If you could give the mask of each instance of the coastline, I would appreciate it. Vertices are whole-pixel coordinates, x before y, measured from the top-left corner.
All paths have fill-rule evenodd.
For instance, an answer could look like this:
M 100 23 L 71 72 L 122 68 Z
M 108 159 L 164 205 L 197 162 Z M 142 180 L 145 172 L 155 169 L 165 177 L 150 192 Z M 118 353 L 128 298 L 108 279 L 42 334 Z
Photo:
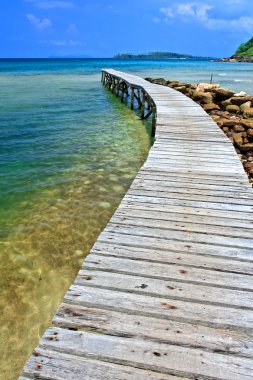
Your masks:
M 240 92 L 236 92 L 222 87 L 218 84 L 211 84 L 203 83 L 197 84 L 187 83 L 183 83 L 174 80 L 172 81 L 161 78 L 156 79 L 150 78 L 144 78 L 150 82 L 170 87 L 184 94 L 192 99 L 202 107 L 211 117 L 230 140 L 233 144 L 238 155 L 249 178 L 249 182 L 253 185 L 253 95 L 249 95 L 242 91 Z
M 228 58 L 221 58 L 217 60 L 213 60 L 212 62 L 229 62 L 236 63 L 234 62 L 243 63 L 253 63 L 253 57 L 251 56 L 239 56 L 235 55 Z

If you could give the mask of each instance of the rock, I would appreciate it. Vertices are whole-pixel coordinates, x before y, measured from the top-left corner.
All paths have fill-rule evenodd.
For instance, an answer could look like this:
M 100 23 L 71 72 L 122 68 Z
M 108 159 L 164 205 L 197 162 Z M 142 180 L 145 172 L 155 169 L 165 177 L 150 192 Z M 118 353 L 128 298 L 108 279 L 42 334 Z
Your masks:
M 222 100 L 228 99 L 234 95 L 234 92 L 228 89 L 224 88 L 215 88 L 212 90 L 213 94 L 215 94 L 217 100 L 221 101 Z
M 228 127 L 224 127 L 222 128 L 224 132 L 228 132 L 229 130 L 229 128 Z
M 244 163 L 244 168 L 248 171 L 253 170 L 253 163 Z
M 169 86 L 173 88 L 176 87 L 180 86 L 179 85 L 179 81 L 176 81 L 169 84 Z
M 246 102 L 251 100 L 251 96 L 243 96 L 241 97 L 237 96 L 239 97 L 233 96 L 235 97 L 232 97 L 229 99 L 231 103 L 239 106 Z
M 216 122 L 218 122 L 220 119 L 221 118 L 217 115 L 211 115 L 212 119 Z M 221 125 L 222 125 L 222 124 L 221 123 Z
M 214 90 L 212 89 L 220 88 L 220 85 L 218 84 L 212 84 L 204 83 L 200 83 L 197 87 L 197 91 Z
M 195 90 L 192 95 L 194 100 L 201 100 L 206 94 L 203 92 L 202 92 Z
M 240 97 L 247 96 L 247 93 L 242 91 L 238 93 L 236 93 L 235 92 L 234 97 Z
M 123 186 L 118 185 L 114 185 L 112 188 L 114 192 L 124 192 L 124 190 Z
M 104 202 L 100 202 L 99 205 L 101 207 L 105 209 L 107 209 L 111 207 L 111 204 L 108 202 L 102 201 Z
M 180 91 L 178 92 L 186 93 L 187 89 L 185 86 L 178 86 L 180 87 L 175 87 L 175 90 Z
M 185 82 L 181 83 L 180 81 L 179 86 L 187 87 L 187 88 L 191 87 L 191 84 L 187 83 L 183 83 Z
M 253 120 L 245 119 L 241 119 L 240 122 L 244 127 L 253 129 Z
M 253 169 L 250 169 L 249 172 L 250 175 L 253 175 Z
M 157 84 L 166 85 L 167 83 L 167 81 L 163 78 L 156 78 L 158 79 L 153 79 L 152 83 Z
M 240 132 L 244 132 L 245 130 L 243 126 L 239 125 L 235 125 L 233 128 L 234 132 L 239 133 Z
M 211 93 L 208 93 L 197 91 L 198 90 L 194 91 L 192 96 L 194 100 L 198 100 L 202 103 L 209 104 L 209 103 L 213 103 L 213 97 Z
M 230 100 L 228 99 L 221 102 L 221 103 L 224 108 L 228 107 L 227 106 L 232 104 Z
M 243 143 L 242 133 L 236 133 L 238 134 L 234 134 L 233 137 L 235 143 L 241 147 Z
M 244 117 L 247 118 L 253 118 L 253 107 L 247 107 L 249 108 L 245 108 L 243 114 Z
M 251 106 L 251 102 L 249 101 L 246 102 L 240 105 L 240 111 L 243 113 L 244 112 L 246 108 L 250 108 Z
M 81 250 L 75 250 L 74 254 L 79 257 L 80 257 L 84 256 L 84 252 Z
M 244 145 L 242 145 L 241 144 L 240 149 L 245 152 L 249 151 L 253 151 L 253 143 L 248 143 Z
M 206 111 L 217 110 L 215 109 L 219 110 L 220 108 L 217 104 L 211 103 L 209 104 L 204 104 L 203 107 L 205 111 Z
M 240 111 L 240 109 L 238 105 L 229 105 L 226 107 L 226 111 L 230 112 L 231 113 L 236 113 Z
M 247 132 L 248 137 L 253 138 L 253 129 L 248 129 Z
M 224 119 L 223 124 L 224 126 L 229 127 L 234 127 L 234 126 L 239 124 L 240 123 L 240 119 Z
M 213 103 L 213 97 L 211 93 L 210 92 L 208 93 L 208 92 L 203 94 L 205 95 L 200 99 L 201 103 L 208 104 L 209 104 Z

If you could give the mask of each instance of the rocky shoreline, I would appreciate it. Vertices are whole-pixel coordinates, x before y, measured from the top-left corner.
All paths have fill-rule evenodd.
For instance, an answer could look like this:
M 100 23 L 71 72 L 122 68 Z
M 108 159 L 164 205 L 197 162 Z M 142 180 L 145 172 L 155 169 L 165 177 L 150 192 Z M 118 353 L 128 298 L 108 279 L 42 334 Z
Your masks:
M 213 62 L 238 62 L 253 63 L 253 57 L 251 56 L 241 56 L 233 55 L 232 57 L 226 58 L 221 58 L 217 60 L 213 60 Z
M 199 104 L 211 117 L 222 130 L 234 145 L 237 153 L 242 162 L 245 170 L 249 177 L 249 181 L 253 184 L 253 96 L 249 95 L 244 92 L 237 93 L 231 90 L 222 87 L 218 84 L 207 84 L 203 83 L 199 84 L 181 83 L 178 81 L 172 80 L 146 78 L 149 82 L 162 85 L 173 88 L 189 97 Z

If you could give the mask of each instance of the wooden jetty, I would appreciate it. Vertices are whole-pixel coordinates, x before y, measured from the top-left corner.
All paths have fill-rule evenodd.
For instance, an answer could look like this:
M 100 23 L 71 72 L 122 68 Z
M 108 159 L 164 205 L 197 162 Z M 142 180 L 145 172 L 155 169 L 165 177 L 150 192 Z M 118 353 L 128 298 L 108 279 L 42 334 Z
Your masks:
M 114 380 L 198 380 L 250 380 L 253 376 L 253 192 L 239 159 L 230 141 L 200 106 L 173 89 L 149 83 L 140 77 L 113 70 L 102 70 L 102 81 L 123 100 L 127 95 L 132 108 L 141 107 L 142 117 L 153 115 L 153 135 L 156 129 L 155 140 L 148 157 L 114 215 L 88 255 L 74 283 L 69 289 L 53 320 L 53 327 L 46 331 L 25 367 L 19 380 L 38 379 L 73 380 L 93 379 Z

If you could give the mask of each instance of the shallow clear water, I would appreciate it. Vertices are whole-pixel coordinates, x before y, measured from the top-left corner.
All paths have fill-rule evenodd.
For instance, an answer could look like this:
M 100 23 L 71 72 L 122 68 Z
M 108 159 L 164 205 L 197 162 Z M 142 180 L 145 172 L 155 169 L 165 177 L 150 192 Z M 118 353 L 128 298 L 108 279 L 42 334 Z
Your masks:
M 144 76 L 162 77 L 192 82 L 208 81 L 212 72 L 215 81 L 239 91 L 243 90 L 250 93 L 253 79 L 253 64 L 213 63 L 202 61 L 168 60 L 155 61 L 73 60 L 0 60 L 0 166 L 0 285 L 1 289 L 0 306 L 0 363 L 1 373 L 5 379 L 16 379 L 25 361 L 50 321 L 66 290 L 74 278 L 85 256 L 117 206 L 146 157 L 150 146 L 149 134 L 145 126 L 134 113 L 102 87 L 100 81 L 100 71 L 102 67 L 111 67 Z

